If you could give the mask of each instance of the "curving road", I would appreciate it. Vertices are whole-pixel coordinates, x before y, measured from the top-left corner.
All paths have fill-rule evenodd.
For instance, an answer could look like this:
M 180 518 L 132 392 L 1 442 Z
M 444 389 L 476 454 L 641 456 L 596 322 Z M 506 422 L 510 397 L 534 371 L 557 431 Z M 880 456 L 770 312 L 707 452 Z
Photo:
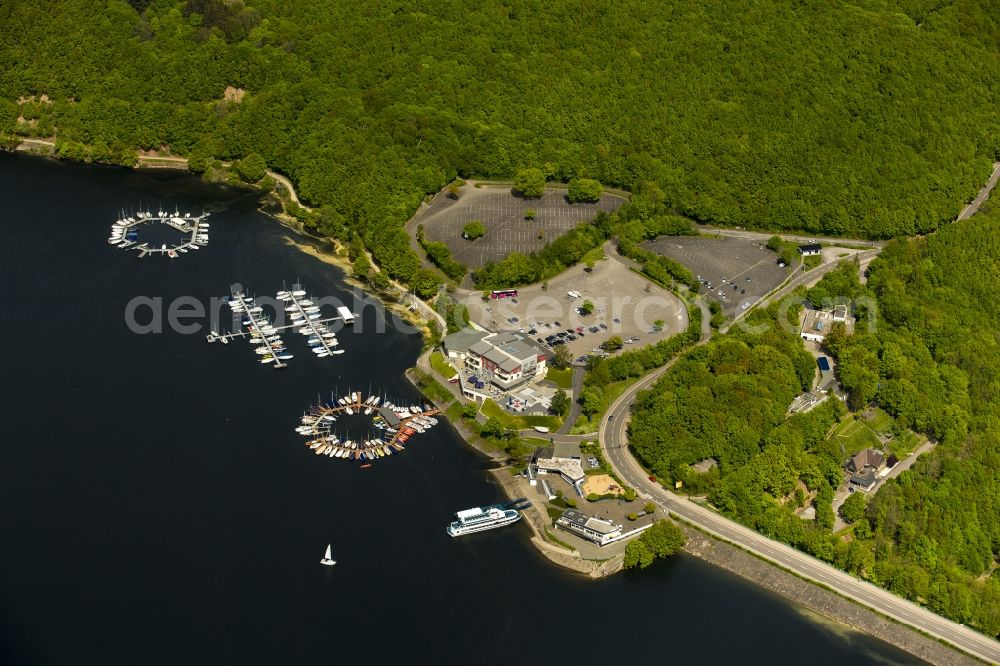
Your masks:
M 675 361 L 651 373 L 626 390 L 610 407 L 601 423 L 599 439 L 603 454 L 619 476 L 642 496 L 653 501 L 661 507 L 709 533 L 735 544 L 802 577 L 824 585 L 885 615 L 949 643 L 970 654 L 992 663 L 1000 663 L 1000 643 L 980 633 L 941 617 L 915 604 L 871 584 L 861 580 L 780 542 L 774 541 L 669 491 L 651 480 L 628 449 L 627 426 L 631 408 L 639 391 L 649 388 Z
M 978 212 L 983 203 L 989 198 L 991 192 L 997 184 L 1000 179 L 1000 162 L 996 162 L 993 171 L 987 182 L 980 191 L 975 199 L 966 206 L 959 214 L 957 220 L 962 220 L 967 219 Z

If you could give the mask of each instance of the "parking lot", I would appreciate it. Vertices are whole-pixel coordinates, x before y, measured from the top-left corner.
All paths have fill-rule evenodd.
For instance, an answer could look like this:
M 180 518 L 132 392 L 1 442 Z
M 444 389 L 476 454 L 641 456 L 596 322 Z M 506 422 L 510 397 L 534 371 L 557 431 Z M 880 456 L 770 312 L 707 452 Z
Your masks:
M 608 257 L 598 262 L 590 273 L 581 266 L 575 266 L 549 281 L 547 290 L 536 284 L 518 290 L 518 297 L 484 301 L 477 291 L 462 299 L 469 309 L 470 318 L 484 328 L 491 330 L 520 330 L 552 349 L 565 344 L 574 359 L 601 353 L 598 346 L 616 334 L 627 341 L 623 349 L 651 344 L 677 333 L 687 326 L 687 311 L 682 301 L 675 295 L 631 271 L 614 258 Z M 594 305 L 594 314 L 582 315 L 577 311 L 588 300 Z M 654 331 L 656 321 L 662 321 L 662 329 Z M 580 295 L 575 298 L 569 296 L 569 291 Z M 609 243 L 605 251 L 613 251 Z
M 777 255 L 765 247 L 760 241 L 733 237 L 687 237 L 665 236 L 642 244 L 646 249 L 678 261 L 694 273 L 702 284 L 701 292 L 721 305 L 726 316 L 732 317 L 753 304 L 784 281 L 791 269 L 779 266 Z
M 570 204 L 565 200 L 565 189 L 548 189 L 540 199 L 524 199 L 513 195 L 509 186 L 486 185 L 476 188 L 471 183 L 462 187 L 458 201 L 446 196 L 439 196 L 426 208 L 420 211 L 407 226 L 409 232 L 415 235 L 417 225 L 422 224 L 427 240 L 444 242 L 450 249 L 454 258 L 472 270 L 490 262 L 499 260 L 514 252 L 526 254 L 537 250 L 582 222 L 592 220 L 600 211 L 613 212 L 625 202 L 620 197 L 605 194 L 599 202 L 592 204 Z M 462 238 L 463 226 L 474 220 L 480 220 L 487 230 L 484 236 L 473 241 Z M 535 219 L 525 220 L 525 213 L 530 210 L 534 211 Z

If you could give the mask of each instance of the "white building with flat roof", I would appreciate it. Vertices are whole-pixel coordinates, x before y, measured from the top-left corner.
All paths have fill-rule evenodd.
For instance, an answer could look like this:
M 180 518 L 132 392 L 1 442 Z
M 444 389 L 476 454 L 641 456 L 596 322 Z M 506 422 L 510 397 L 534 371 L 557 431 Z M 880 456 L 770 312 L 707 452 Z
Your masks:
M 831 327 L 835 323 L 843 323 L 848 334 L 852 333 L 855 325 L 855 319 L 848 314 L 848 307 L 844 305 L 838 305 L 828 310 L 804 309 L 803 319 L 800 334 L 803 339 L 815 342 L 823 342 Z
M 622 535 L 622 526 L 596 517 L 590 517 L 573 509 L 567 509 L 556 521 L 555 525 L 601 546 L 617 541 Z
M 464 359 L 466 368 L 483 379 L 505 391 L 509 390 L 545 373 L 548 352 L 528 337 L 519 333 L 503 331 L 485 336 L 477 342 L 468 346 Z

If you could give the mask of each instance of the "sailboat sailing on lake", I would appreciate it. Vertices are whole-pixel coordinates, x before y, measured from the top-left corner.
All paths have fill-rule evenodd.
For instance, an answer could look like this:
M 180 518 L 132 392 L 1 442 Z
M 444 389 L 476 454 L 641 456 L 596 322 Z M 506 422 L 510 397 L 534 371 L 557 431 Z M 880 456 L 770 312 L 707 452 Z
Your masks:
M 321 560 L 321 564 L 328 566 L 332 566 L 336 564 L 336 560 L 332 558 L 331 549 L 332 544 L 328 544 L 326 548 L 325 555 Z

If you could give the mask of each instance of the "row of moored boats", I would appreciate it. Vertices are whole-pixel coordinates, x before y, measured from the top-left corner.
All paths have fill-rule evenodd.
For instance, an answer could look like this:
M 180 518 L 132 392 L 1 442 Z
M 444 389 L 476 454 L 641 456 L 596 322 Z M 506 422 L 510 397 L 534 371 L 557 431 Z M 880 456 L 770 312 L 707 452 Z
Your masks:
M 307 343 L 315 355 L 320 358 L 343 354 L 344 350 L 335 349 L 340 344 L 334 332 L 321 322 L 322 315 L 319 307 L 306 297 L 306 292 L 302 290 L 277 292 L 277 298 L 283 302 L 286 308 L 290 313 L 291 323 L 297 332 L 306 337 Z
M 132 216 L 125 216 L 115 221 L 112 225 L 108 243 L 123 249 L 134 249 L 140 252 L 140 257 L 153 253 L 162 253 L 172 258 L 205 245 L 209 242 L 209 223 L 204 221 L 208 213 L 193 217 L 188 212 L 182 215 L 176 212 L 172 215 L 165 211 L 160 211 L 154 216 L 152 212 L 139 212 Z M 169 246 L 162 244 L 160 248 L 152 248 L 146 243 L 140 243 L 136 226 L 155 222 L 167 224 L 190 236 L 188 241 L 179 245 Z
M 254 298 L 245 295 L 237 291 L 227 303 L 234 315 L 240 317 L 241 323 L 249 333 L 251 344 L 255 345 L 255 353 L 260 357 L 259 362 L 263 364 L 275 363 L 275 367 L 283 367 L 282 361 L 289 360 L 294 357 L 287 349 L 281 337 L 271 323 L 269 317 L 263 313 L 263 309 L 255 303 Z M 221 340 L 224 344 L 228 342 L 228 338 L 222 335 Z
M 423 432 L 439 422 L 433 415 L 437 411 L 430 405 L 398 406 L 376 395 L 364 399 L 357 391 L 338 398 L 333 398 L 314 407 L 302 416 L 301 423 L 295 430 L 299 434 L 307 437 L 306 445 L 318 455 L 363 461 L 369 461 L 401 452 L 405 444 L 412 435 Z M 348 436 L 343 438 L 334 431 L 334 425 L 341 414 L 353 415 L 358 414 L 372 415 L 372 425 L 377 432 L 370 433 L 368 437 L 354 440 Z

